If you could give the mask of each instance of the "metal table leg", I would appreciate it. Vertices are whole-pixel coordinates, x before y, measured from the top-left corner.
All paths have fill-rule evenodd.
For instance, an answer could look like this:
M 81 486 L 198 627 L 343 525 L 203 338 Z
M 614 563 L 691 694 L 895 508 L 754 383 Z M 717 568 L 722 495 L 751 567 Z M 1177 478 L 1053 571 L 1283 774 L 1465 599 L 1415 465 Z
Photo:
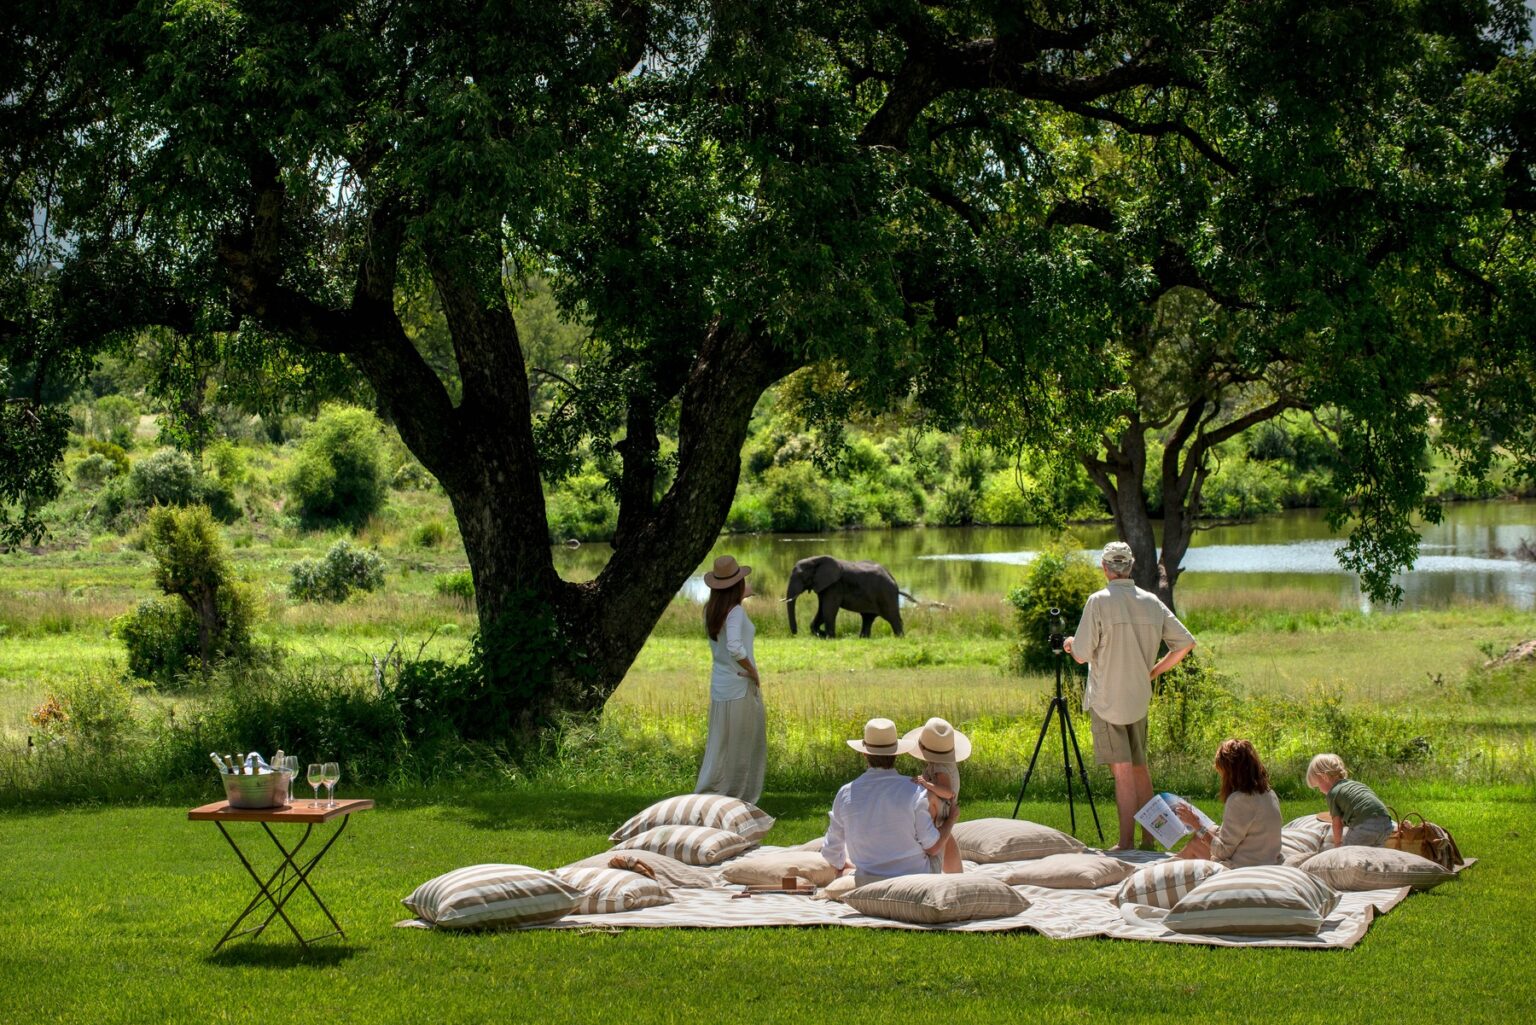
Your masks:
M 307 824 L 303 835 L 290 851 L 266 822 L 260 824 L 282 856 L 280 863 L 265 880 L 259 875 L 221 821 L 215 823 L 256 886 L 258 891 L 213 948 L 215 952 L 231 939 L 246 935 L 259 935 L 276 917 L 280 917 L 301 946 L 335 935 L 345 935 L 337 920 L 312 886 L 308 878 L 345 829 L 351 815 L 344 815 L 335 831 L 318 852 L 301 865 L 297 859 L 312 834 L 313 824 Z M 306 938 L 299 931 L 285 912 L 284 907 L 302 885 L 330 922 L 334 931 Z M 237 932 L 238 927 L 265 903 L 272 907 L 261 924 Z

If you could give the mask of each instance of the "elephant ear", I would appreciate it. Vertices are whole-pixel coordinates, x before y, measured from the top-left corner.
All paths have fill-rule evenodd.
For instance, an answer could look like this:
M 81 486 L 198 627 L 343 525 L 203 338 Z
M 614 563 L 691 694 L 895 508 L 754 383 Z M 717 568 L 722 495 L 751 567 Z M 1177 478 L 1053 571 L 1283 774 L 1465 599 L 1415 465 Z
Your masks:
M 840 579 L 842 572 L 841 567 L 837 560 L 831 557 L 823 557 L 814 572 L 812 579 L 812 589 L 819 592 L 829 587 Z

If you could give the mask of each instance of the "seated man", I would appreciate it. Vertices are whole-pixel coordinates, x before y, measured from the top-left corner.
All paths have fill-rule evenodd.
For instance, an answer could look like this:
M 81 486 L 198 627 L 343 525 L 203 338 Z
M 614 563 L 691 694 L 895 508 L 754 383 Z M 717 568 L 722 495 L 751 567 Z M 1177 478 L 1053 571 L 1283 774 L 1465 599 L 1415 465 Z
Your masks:
M 898 876 L 936 871 L 934 859 L 948 835 L 934 826 L 926 790 L 894 769 L 896 757 L 912 747 L 901 739 L 892 720 L 877 717 L 865 724 L 863 741 L 848 740 L 849 746 L 864 754 L 869 769 L 839 790 L 833 804 L 822 853 L 829 864 L 841 871 L 851 862 L 856 869 L 856 885 Z

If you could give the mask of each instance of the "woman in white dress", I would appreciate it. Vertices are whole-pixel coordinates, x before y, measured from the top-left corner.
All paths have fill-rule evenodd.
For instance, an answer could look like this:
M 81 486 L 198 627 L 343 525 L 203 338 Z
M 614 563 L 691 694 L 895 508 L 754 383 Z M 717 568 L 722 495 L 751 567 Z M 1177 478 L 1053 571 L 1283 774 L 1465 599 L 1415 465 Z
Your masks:
M 729 795 L 755 804 L 761 796 L 766 764 L 766 721 L 753 649 L 755 630 L 740 602 L 752 592 L 746 578 L 752 568 L 738 565 L 734 557 L 727 555 L 716 558 L 713 571 L 702 576 L 711 593 L 703 614 L 712 654 L 707 742 L 695 792 Z

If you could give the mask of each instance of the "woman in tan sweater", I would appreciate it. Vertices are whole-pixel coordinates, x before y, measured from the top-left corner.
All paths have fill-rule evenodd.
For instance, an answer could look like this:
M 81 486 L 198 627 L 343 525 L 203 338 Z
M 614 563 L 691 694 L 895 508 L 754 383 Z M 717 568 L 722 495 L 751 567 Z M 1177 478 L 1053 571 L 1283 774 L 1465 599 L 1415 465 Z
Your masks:
M 1221 779 L 1220 796 L 1223 803 L 1222 822 L 1215 832 L 1203 827 L 1192 809 L 1182 802 L 1174 810 L 1181 820 L 1195 830 L 1191 840 L 1177 857 L 1215 860 L 1233 868 L 1282 863 L 1281 844 L 1282 816 L 1277 796 L 1270 785 L 1267 772 L 1250 741 L 1229 738 L 1219 746 L 1214 765 Z

